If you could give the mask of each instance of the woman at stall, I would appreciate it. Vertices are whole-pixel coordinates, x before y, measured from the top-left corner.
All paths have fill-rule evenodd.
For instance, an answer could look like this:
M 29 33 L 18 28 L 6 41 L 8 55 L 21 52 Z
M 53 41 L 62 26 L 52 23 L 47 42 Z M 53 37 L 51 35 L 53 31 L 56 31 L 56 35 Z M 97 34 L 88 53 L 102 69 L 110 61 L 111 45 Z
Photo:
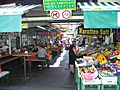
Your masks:
M 69 62 L 70 72 L 73 73 L 74 73 L 75 62 L 76 58 L 76 53 L 77 55 L 76 50 L 76 41 L 72 41 L 72 45 L 70 45 L 69 52 Z

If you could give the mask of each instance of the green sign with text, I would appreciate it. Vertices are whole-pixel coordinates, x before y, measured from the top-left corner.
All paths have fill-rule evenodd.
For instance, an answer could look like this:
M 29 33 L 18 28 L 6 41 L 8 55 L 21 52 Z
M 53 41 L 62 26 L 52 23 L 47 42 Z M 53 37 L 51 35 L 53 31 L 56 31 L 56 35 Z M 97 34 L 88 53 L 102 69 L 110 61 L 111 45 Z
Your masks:
M 44 0 L 44 9 L 45 11 L 56 10 L 76 10 L 76 0 Z

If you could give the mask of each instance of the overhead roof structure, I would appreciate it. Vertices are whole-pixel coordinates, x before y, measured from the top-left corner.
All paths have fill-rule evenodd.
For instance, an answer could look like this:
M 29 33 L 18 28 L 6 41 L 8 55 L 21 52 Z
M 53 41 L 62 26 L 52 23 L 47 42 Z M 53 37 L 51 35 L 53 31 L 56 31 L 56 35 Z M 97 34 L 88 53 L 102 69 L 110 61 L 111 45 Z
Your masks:
M 21 5 L 19 6 L 8 6 L 6 7 L 0 6 L 0 15 L 11 15 L 18 14 L 22 14 L 29 10 L 30 9 L 40 6 L 42 5 L 23 5 L 25 6 Z
M 78 2 L 77 4 L 80 9 L 87 10 L 120 10 L 120 2 Z
M 72 18 L 70 19 L 53 19 L 50 17 L 24 17 L 22 18 L 22 22 L 41 22 L 41 23 L 45 22 L 58 23 L 62 23 L 66 21 L 67 22 L 78 22 L 82 21 L 84 17 L 82 16 L 72 16 Z
M 23 14 L 29 10 L 30 9 L 40 6 L 41 5 L 23 5 L 25 6 L 21 5 L 19 6 L 3 6 L 5 7 L 1 6 L 0 7 L 0 19 L 1 23 L 0 28 L 0 32 L 21 32 L 22 28 L 21 25 L 22 27 L 21 23 L 22 25 L 22 14 Z

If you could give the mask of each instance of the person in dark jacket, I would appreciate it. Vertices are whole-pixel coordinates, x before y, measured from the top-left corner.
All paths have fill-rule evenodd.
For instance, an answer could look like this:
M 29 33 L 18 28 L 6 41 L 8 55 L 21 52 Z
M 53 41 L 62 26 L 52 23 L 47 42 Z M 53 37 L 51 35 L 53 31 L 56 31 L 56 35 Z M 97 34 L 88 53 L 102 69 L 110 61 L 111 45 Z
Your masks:
M 72 41 L 72 45 L 70 45 L 69 50 L 69 62 L 70 72 L 73 73 L 74 73 L 75 62 L 76 58 L 76 41 Z

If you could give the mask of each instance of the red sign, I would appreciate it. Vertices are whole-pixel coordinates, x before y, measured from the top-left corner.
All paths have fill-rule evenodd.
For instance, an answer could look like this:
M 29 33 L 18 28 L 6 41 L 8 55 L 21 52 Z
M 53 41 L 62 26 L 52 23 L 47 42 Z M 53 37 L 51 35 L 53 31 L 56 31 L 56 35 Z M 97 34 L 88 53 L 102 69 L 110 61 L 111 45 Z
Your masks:
M 60 13 L 57 11 L 52 11 L 50 16 L 54 19 L 56 19 L 60 17 Z
M 62 17 L 66 19 L 70 18 L 71 17 L 71 13 L 70 10 L 66 10 L 62 12 Z

